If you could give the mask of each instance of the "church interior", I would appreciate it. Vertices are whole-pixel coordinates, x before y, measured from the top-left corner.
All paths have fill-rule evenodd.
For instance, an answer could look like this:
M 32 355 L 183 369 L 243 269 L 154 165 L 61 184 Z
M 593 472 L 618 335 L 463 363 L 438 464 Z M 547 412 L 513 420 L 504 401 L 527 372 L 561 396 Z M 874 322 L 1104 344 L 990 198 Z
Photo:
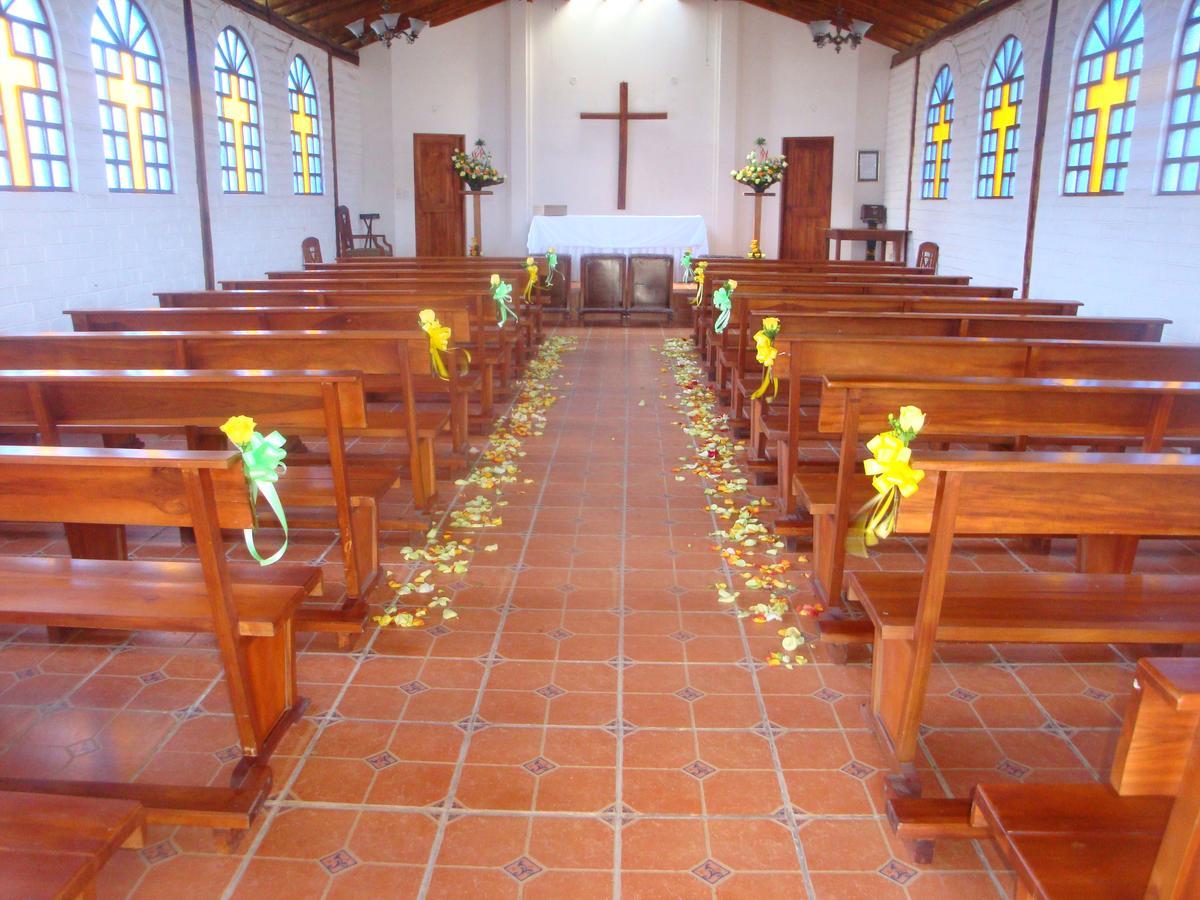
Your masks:
M 1200 0 L 0 0 L 0 898 L 738 898 L 1058 899 L 1200 898 Z

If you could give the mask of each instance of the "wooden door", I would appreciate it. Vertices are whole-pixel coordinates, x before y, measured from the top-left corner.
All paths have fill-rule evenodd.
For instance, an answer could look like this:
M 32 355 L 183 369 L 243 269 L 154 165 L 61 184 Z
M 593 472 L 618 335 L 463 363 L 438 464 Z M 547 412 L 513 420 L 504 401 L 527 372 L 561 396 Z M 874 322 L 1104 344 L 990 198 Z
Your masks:
M 788 163 L 781 186 L 780 259 L 823 260 L 828 259 L 828 242 L 824 233 L 830 226 L 834 139 L 830 137 L 783 138 L 783 151 Z
M 415 245 L 417 256 L 464 256 L 466 252 L 465 221 L 465 198 L 462 194 L 463 185 L 451 166 L 451 153 L 464 148 L 464 136 L 447 134 L 413 134 L 414 161 Z

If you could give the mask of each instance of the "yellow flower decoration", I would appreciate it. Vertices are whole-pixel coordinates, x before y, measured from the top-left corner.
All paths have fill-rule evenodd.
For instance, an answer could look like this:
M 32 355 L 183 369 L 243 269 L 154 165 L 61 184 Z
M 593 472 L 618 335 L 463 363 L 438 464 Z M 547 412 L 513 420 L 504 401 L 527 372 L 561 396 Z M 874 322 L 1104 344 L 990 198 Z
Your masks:
M 882 494 L 893 488 L 898 489 L 901 496 L 906 498 L 912 496 L 925 475 L 924 470 L 913 469 L 909 464 L 912 452 L 903 440 L 890 432 L 878 434 L 868 442 L 867 447 L 872 453 L 874 458 L 864 461 L 864 469 L 867 474 L 873 476 L 872 483 L 878 493 Z
M 228 437 L 231 442 L 240 447 L 249 444 L 254 433 L 257 424 L 253 418 L 242 415 L 230 417 L 219 429 Z
M 490 278 L 490 284 L 493 288 L 498 285 L 500 281 L 500 275 L 493 273 Z

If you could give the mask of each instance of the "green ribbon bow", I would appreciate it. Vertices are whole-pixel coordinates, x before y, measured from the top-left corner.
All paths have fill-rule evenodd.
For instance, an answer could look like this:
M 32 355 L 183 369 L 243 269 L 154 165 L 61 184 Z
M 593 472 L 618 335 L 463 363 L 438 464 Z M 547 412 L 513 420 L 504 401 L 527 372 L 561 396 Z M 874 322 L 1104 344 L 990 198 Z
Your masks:
M 693 276 L 692 255 L 690 250 L 686 250 L 683 254 L 681 261 L 683 282 L 687 283 L 691 283 Z
M 731 313 L 731 294 L 723 285 L 713 292 L 712 299 L 714 308 L 720 313 L 714 323 L 714 333 L 721 334 L 727 328 Z
M 512 284 L 501 281 L 494 286 L 493 297 L 497 304 L 498 310 L 498 327 L 503 328 L 510 315 L 515 321 L 519 318 L 508 301 L 512 291 Z
M 556 252 L 552 250 L 548 250 L 546 254 L 548 272 L 544 285 L 547 289 L 552 285 L 555 272 L 557 268 L 558 257 Z
M 253 433 L 248 443 L 239 447 L 242 454 L 244 473 L 249 486 L 251 503 L 254 508 L 261 493 L 278 520 L 284 534 L 283 545 L 272 555 L 265 560 L 259 553 L 255 545 L 252 528 L 244 530 L 244 539 L 250 555 L 262 566 L 270 566 L 282 558 L 288 546 L 288 526 L 286 516 L 275 486 L 281 474 L 287 471 L 282 461 L 288 453 L 283 449 L 286 439 L 276 430 L 265 437 L 257 432 Z

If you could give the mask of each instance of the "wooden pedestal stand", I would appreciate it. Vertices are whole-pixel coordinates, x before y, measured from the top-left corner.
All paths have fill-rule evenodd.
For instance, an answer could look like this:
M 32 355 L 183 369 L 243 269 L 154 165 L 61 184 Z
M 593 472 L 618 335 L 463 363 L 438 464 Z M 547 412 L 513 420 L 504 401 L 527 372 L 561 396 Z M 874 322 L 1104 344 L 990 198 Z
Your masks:
M 744 196 L 749 196 L 754 198 L 754 213 L 753 240 L 758 244 L 761 253 L 761 232 L 762 202 L 765 197 L 773 197 L 778 196 L 774 193 L 749 191 L 745 193 Z
M 473 235 L 476 242 L 480 255 L 482 255 L 481 210 L 481 198 L 485 196 L 491 196 L 494 192 L 487 190 L 481 190 L 477 191 L 468 189 L 461 192 L 464 196 L 470 196 L 473 200 L 473 223 L 474 231 Z

